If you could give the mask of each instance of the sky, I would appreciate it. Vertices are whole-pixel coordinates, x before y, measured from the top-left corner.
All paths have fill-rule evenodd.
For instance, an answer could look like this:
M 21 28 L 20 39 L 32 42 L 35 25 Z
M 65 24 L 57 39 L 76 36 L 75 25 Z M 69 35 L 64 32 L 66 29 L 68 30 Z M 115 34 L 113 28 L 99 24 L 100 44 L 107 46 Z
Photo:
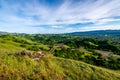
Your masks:
M 25 33 L 43 33 L 41 34 L 50 33 L 63 33 L 76 32 L 83 31 L 102 30 L 120 30 L 120 0 L 0 0 L 0 31 L 10 32 Z

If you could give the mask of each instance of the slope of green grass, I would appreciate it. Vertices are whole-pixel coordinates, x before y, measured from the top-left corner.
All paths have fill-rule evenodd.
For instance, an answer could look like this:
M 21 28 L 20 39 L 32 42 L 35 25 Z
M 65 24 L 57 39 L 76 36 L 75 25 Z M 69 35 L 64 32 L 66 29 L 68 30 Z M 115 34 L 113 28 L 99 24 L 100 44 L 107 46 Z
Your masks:
M 73 60 L 69 59 L 60 58 L 52 56 L 53 55 L 48 55 L 43 58 L 39 61 L 35 61 L 27 56 L 23 56 L 11 53 L 12 54 L 4 54 L 1 56 L 0 57 L 0 80 L 120 80 L 120 74 L 117 72 L 110 70 L 94 66 L 87 64 L 83 62 Z
M 120 74 L 115 72 L 115 71 L 110 70 L 103 68 L 95 66 L 90 65 L 80 61 L 77 61 L 68 59 L 60 58 L 56 58 L 56 60 L 61 67 L 62 65 L 62 69 L 63 67 L 66 74 L 67 72 L 67 77 L 72 80 L 119 80 L 120 78 Z
M 6 53 L 13 52 L 20 51 L 24 49 L 26 49 L 19 46 L 20 44 L 21 43 L 17 43 L 12 41 L 0 39 L 0 53 Z
M 34 51 L 41 50 L 49 50 L 49 49 L 48 45 L 41 44 L 36 42 L 34 42 L 28 39 L 22 37 L 10 35 L 3 35 L 5 36 L 0 36 L 0 53 L 5 53 L 14 52 L 12 53 L 16 52 L 27 49 L 28 50 Z

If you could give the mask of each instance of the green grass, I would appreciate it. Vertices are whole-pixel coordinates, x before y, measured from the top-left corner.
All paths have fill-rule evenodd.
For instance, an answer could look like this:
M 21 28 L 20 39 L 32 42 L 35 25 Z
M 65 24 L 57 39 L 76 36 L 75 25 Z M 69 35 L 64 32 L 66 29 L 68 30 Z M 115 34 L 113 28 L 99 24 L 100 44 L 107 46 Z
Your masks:
M 21 44 L 18 43 L 6 40 L 4 40 L 0 39 L 0 53 L 6 53 L 13 52 L 20 51 L 24 49 L 26 49 L 19 46 Z
M 90 65 L 80 61 L 76 61 L 74 60 L 61 58 L 55 57 L 51 55 L 48 55 L 43 58 L 39 61 L 35 61 L 27 56 L 23 56 L 11 53 L 12 54 L 4 54 L 1 56 L 0 57 L 0 80 L 30 80 L 28 79 L 37 80 L 120 80 L 120 76 L 119 72 L 117 72 L 103 68 Z
M 67 77 L 73 80 L 119 80 L 120 78 L 120 74 L 115 72 L 115 71 L 110 70 L 103 68 L 90 65 L 80 61 L 77 61 L 68 59 L 60 58 L 56 58 L 56 61 L 58 61 L 58 64 L 63 67 L 66 73 L 68 74 Z
M 24 38 L 14 36 L 10 36 L 11 37 L 12 37 L 14 38 L 9 38 L 9 36 L 7 36 L 8 37 L 4 36 L 3 37 L 2 39 L 0 36 L 0 53 L 6 53 L 13 52 L 13 53 L 23 50 L 27 49 L 28 50 L 34 51 L 35 50 L 41 50 L 39 49 L 44 50 L 49 50 L 49 49 L 48 45 L 40 44 L 39 44 L 35 42 L 33 42 Z
M 5 35 L 3 38 L 0 38 L 0 80 L 120 80 L 120 71 L 116 71 L 103 68 L 87 64 L 83 62 L 79 61 L 71 60 L 72 59 L 67 59 L 56 57 L 55 57 L 51 54 L 46 56 L 39 61 L 35 61 L 27 56 L 23 56 L 18 53 L 20 51 L 29 48 L 33 48 L 33 47 L 42 49 L 43 50 L 49 50 L 49 49 L 48 45 L 38 44 L 30 40 L 26 40 L 25 38 L 16 37 L 10 38 L 13 36 L 6 36 L 8 37 L 7 39 Z M 88 51 L 82 47 L 79 49 L 81 52 L 85 52 L 86 55 L 88 55 L 89 51 Z M 70 47 L 66 45 L 65 48 L 69 48 Z M 24 47 L 20 46 L 22 45 L 26 47 Z M 23 42 L 25 43 L 22 43 Z

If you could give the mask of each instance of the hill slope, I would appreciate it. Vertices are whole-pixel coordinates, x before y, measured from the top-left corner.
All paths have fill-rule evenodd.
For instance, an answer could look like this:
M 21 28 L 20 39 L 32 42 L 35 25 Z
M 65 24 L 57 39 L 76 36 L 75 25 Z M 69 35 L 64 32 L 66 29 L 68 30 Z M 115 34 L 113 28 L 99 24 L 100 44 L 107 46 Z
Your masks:
M 0 56 L 0 80 L 25 80 L 29 79 L 40 80 L 120 80 L 120 74 L 118 73 L 117 72 L 102 68 L 93 66 L 85 63 L 83 62 L 67 59 L 62 58 L 54 57 L 51 55 L 46 56 L 39 61 L 35 61 L 30 58 L 27 56 L 23 56 L 12 54 L 2 54 L 4 55 Z
M 30 40 L 23 37 L 12 35 L 10 34 L 6 34 L 8 35 L 1 35 L 0 38 L 0 52 L 5 53 L 14 52 L 12 53 L 17 52 L 22 50 L 26 50 L 24 49 L 34 51 L 42 49 L 42 50 L 46 50 L 50 48 L 46 45 L 35 42 Z
M 24 49 L 32 51 L 41 50 L 45 50 L 45 51 L 49 50 L 50 44 L 45 44 L 45 45 L 43 44 L 45 41 L 42 43 L 35 41 L 33 41 L 24 37 L 13 35 L 15 36 L 11 35 L 7 34 L 9 35 L 1 35 L 0 38 L 0 80 L 41 80 L 39 79 L 44 80 L 120 80 L 120 73 L 113 70 L 111 70 L 99 67 L 93 66 L 83 62 L 80 61 L 70 60 L 74 58 L 69 59 L 59 58 L 60 57 L 55 57 L 52 55 L 50 55 L 46 56 L 39 61 L 35 61 L 27 56 L 24 56 L 20 55 L 19 51 L 24 50 Z M 82 51 L 86 50 L 85 51 L 85 56 L 87 52 L 88 54 L 89 52 L 85 49 L 83 48 L 79 50 Z M 65 48 L 63 48 L 63 50 L 58 48 L 58 52 L 60 50 L 64 51 L 65 49 L 68 49 L 68 51 L 66 50 L 67 52 L 71 49 Z M 71 54 L 69 57 L 76 55 L 71 51 L 72 56 Z M 50 40 L 46 40 L 47 43 Z M 60 53 L 64 54 L 66 53 L 62 52 Z M 39 42 L 39 38 L 37 36 L 38 40 Z M 89 57 L 88 60 L 90 60 Z M 41 39 L 40 41 L 42 41 Z M 90 54 L 89 56 L 91 56 Z M 85 59 L 87 59 L 86 57 Z M 17 52 L 19 53 L 16 53 Z M 112 64 L 113 66 L 113 63 Z

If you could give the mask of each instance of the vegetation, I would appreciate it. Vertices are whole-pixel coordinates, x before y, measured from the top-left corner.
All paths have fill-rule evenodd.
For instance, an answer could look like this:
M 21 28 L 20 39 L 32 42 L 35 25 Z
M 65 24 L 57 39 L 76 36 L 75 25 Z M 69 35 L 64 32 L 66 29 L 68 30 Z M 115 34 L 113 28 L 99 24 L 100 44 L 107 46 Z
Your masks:
M 4 55 L 0 56 L 0 79 L 5 80 L 27 80 L 31 79 L 38 80 L 57 80 L 90 80 L 119 80 L 120 78 L 120 74 L 114 71 L 105 69 L 103 68 L 98 67 L 89 65 L 80 61 L 76 61 L 68 59 L 66 59 L 55 57 L 51 55 L 48 55 L 43 58 L 39 61 L 35 61 L 27 56 L 23 56 L 12 54 L 2 54 Z
M 94 36 L 90 35 L 60 34 L 15 34 L 3 33 L 1 34 L 0 35 L 0 80 L 26 80 L 30 79 L 37 80 L 84 80 L 119 80 L 120 78 L 120 44 L 118 39 L 120 38 L 119 36 L 116 36 L 120 34 L 109 34 L 108 38 L 103 34 L 98 34 Z M 58 45 L 62 47 L 55 47 L 57 48 L 53 50 L 55 52 L 51 52 L 52 54 L 47 55 L 41 58 L 37 61 L 34 59 L 26 55 L 20 55 L 20 52 L 24 50 L 28 51 L 32 54 L 36 51 L 40 51 L 44 54 L 51 51 L 51 49 Z M 98 66 L 100 67 L 95 67 Z M 105 68 L 100 68 L 103 67 Z
M 57 35 L 53 34 L 43 35 L 38 34 L 36 35 L 22 35 L 22 37 L 26 37 L 26 38 L 31 40 L 35 42 L 35 41 L 39 43 L 46 44 L 44 45 L 49 45 L 50 47 L 56 44 L 62 43 L 66 46 L 68 47 L 66 48 L 58 49 L 58 50 L 56 49 L 54 53 L 54 56 L 65 58 L 67 58 L 77 60 L 81 60 L 90 64 L 91 64 L 104 67 L 112 69 L 120 69 L 120 44 L 119 42 L 115 42 L 115 41 L 111 39 L 111 40 L 108 39 L 102 40 L 98 38 L 94 37 L 80 36 L 75 36 L 67 34 Z M 103 54 L 101 53 L 99 54 L 96 50 L 100 50 L 110 52 L 109 56 L 107 58 L 102 56 L 105 56 L 100 54 Z M 82 48 L 85 50 L 80 50 Z M 115 55 L 118 57 L 113 57 Z M 101 38 L 103 39 L 105 37 Z M 112 61 L 112 65 L 111 63 Z

